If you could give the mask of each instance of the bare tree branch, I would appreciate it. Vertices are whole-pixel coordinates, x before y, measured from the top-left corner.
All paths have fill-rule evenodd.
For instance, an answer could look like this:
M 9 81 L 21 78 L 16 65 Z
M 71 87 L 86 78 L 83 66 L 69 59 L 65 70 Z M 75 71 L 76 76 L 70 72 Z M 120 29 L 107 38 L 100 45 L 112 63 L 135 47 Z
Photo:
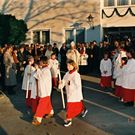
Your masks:
M 28 9 L 24 17 L 24 21 L 27 22 L 28 20 L 29 15 L 30 16 L 32 8 L 33 8 L 34 0 L 29 0 L 29 4 Z
M 4 14 L 8 4 L 10 0 L 4 0 L 4 1 L 1 8 L 1 14 Z
M 67 17 L 65 18 L 70 17 L 70 14 L 74 15 L 75 17 L 77 14 L 84 13 L 89 13 L 85 11 L 81 12 L 83 11 L 78 11 L 80 12 L 74 12 L 69 14 L 69 13 L 67 13 L 63 14 L 65 13 L 57 15 L 56 15 L 52 17 L 43 19 L 44 20 L 37 20 L 37 23 L 36 23 L 29 28 L 29 30 L 37 26 L 38 25 L 51 20 L 58 19 L 60 17 Z
M 20 9 L 20 13 L 21 11 L 24 15 L 23 16 L 24 21 L 27 22 L 33 21 L 33 25 L 29 27 L 31 29 L 37 26 L 38 25 L 54 19 L 56 20 L 58 19 L 62 21 L 63 20 L 67 22 L 74 22 L 71 20 L 82 22 L 86 21 L 82 18 L 85 18 L 83 17 L 90 13 L 90 11 L 96 13 L 97 6 L 98 5 L 93 2 L 91 2 L 91 8 L 85 8 L 85 4 L 86 6 L 87 7 L 88 1 L 89 0 L 58 0 L 43 0 L 37 1 L 33 0 L 29 0 L 28 3 L 25 3 L 19 0 L 18 1 L 14 0 L 4 0 L 4 2 L 2 5 L 2 13 L 11 13 L 12 15 L 12 11 L 14 14 L 16 9 Z M 37 21 L 34 22 L 34 19 L 35 20 Z M 42 18 L 40 17 L 43 16 Z

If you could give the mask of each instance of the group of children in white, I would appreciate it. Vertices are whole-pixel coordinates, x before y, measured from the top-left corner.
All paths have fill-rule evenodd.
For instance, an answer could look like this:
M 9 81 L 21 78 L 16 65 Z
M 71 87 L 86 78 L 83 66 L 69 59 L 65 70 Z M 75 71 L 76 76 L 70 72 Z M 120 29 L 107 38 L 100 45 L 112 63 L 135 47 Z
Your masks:
M 25 69 L 24 74 L 22 86 L 22 89 L 26 91 L 26 104 L 27 108 L 32 108 L 33 119 L 32 122 L 33 125 L 37 126 L 41 124 L 43 118 L 49 118 L 53 116 L 54 115 L 54 111 L 52 105 L 51 99 L 52 87 L 55 88 L 57 87 L 57 81 L 58 75 L 60 72 L 59 67 L 59 63 L 54 53 L 53 52 L 50 59 L 49 59 L 45 56 L 41 57 L 39 61 L 38 62 L 34 62 L 34 58 L 29 56 L 28 60 L 28 64 Z M 66 109 L 66 118 L 64 121 L 64 126 L 67 127 L 71 125 L 72 123 L 72 119 L 80 114 L 83 118 L 86 115 L 87 111 L 83 103 L 82 87 L 81 83 L 81 79 L 79 74 L 77 71 L 77 64 L 72 60 L 68 60 L 67 63 L 67 67 L 68 71 L 61 82 L 61 79 L 58 86 L 61 90 L 65 85 L 66 89 L 67 100 Z
M 63 87 L 67 88 L 66 89 L 67 102 L 66 107 L 66 118 L 64 121 L 64 126 L 67 127 L 71 125 L 72 123 L 72 119 L 80 114 L 83 118 L 84 117 L 88 111 L 85 107 L 83 103 L 82 85 L 81 80 L 80 74 L 78 72 L 78 63 L 73 60 L 69 59 L 67 62 L 67 67 L 68 71 L 64 76 L 62 82 L 61 79 L 58 81 L 58 78 L 61 78 L 60 75 L 59 63 L 54 52 L 53 54 L 52 52 L 50 60 L 46 56 L 42 57 L 41 57 L 39 61 L 35 62 L 33 57 L 29 57 L 28 62 L 28 64 L 25 69 L 22 86 L 22 89 L 26 91 L 26 104 L 27 108 L 31 107 L 32 108 L 33 118 L 32 124 L 37 126 L 41 124 L 43 118 L 49 118 L 53 116 L 54 115 L 54 111 L 52 105 L 51 98 L 52 88 L 57 88 L 57 87 L 62 90 Z M 133 49 L 129 49 L 125 52 L 121 47 L 115 54 L 112 61 L 109 57 L 108 51 L 104 53 L 104 58 L 101 60 L 100 65 L 101 77 L 100 86 L 105 88 L 108 87 L 112 87 L 112 77 L 115 81 L 115 95 L 120 98 L 120 100 L 126 104 L 127 105 L 132 105 L 135 100 L 135 64 L 135 53 Z M 57 85 L 57 81 L 58 83 L 59 81 L 59 85 Z M 64 100 L 62 97 L 62 101 L 64 102 Z
M 107 56 L 109 56 L 107 52 L 106 54 L 105 52 L 104 57 L 101 61 L 100 66 L 101 75 L 101 79 L 100 83 L 101 87 L 112 87 L 112 77 L 114 80 L 115 95 L 120 98 L 120 101 L 125 102 L 123 103 L 127 106 L 133 106 L 133 105 L 135 101 L 135 65 L 135 54 L 134 50 L 130 48 L 125 51 L 122 49 L 120 49 L 118 53 L 114 54 L 117 56 L 111 61 L 111 59 Z

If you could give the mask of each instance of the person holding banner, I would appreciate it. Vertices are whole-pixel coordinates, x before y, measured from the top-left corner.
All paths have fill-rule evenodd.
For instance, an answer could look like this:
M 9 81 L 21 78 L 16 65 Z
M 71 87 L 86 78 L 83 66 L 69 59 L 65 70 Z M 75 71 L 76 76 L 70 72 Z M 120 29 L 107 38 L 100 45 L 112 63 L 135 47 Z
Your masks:
M 38 85 L 38 94 L 39 100 L 35 115 L 34 116 L 34 120 L 33 118 L 32 124 L 36 126 L 40 125 L 42 121 L 42 119 L 46 114 L 47 116 L 47 118 L 52 117 L 54 115 L 54 111 L 53 110 L 50 95 L 51 97 L 52 87 L 52 78 L 50 68 L 48 66 L 48 58 L 46 56 L 42 56 L 44 57 L 41 57 L 40 62 L 40 66 L 43 68 L 39 70 L 39 71 L 34 74 L 35 80 L 36 78 L 36 82 Z
M 71 124 L 72 126 L 72 119 L 80 114 L 82 114 L 82 116 L 87 115 L 85 114 L 89 111 L 85 109 L 83 102 L 83 100 L 82 87 L 80 75 L 77 71 L 78 68 L 76 63 L 72 60 L 68 60 L 67 63 L 67 67 L 68 71 L 65 75 L 62 81 L 60 82 L 59 83 L 59 87 L 60 89 L 64 87 L 65 85 L 66 87 L 67 100 L 66 111 L 66 118 L 64 125 L 66 127 L 70 126 Z
M 32 66 L 34 62 L 34 58 L 31 56 L 29 56 L 28 60 L 28 64 L 25 69 L 23 79 L 22 86 L 22 90 L 25 90 L 26 92 L 26 105 L 27 109 L 31 107 L 31 100 L 30 95 L 31 97 L 30 83 L 30 79 L 32 72 L 36 69 Z

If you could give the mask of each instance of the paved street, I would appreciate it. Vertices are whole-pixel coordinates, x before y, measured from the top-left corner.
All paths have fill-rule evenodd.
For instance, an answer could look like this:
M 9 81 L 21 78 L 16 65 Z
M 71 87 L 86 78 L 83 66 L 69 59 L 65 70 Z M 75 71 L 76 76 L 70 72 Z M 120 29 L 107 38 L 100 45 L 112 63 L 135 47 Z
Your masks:
M 78 117 L 79 118 L 74 119 L 73 124 L 71 127 L 67 128 L 63 127 L 63 120 L 65 116 L 65 111 L 62 111 L 62 105 L 60 96 L 60 92 L 54 91 L 52 95 L 53 105 L 55 112 L 55 117 L 47 120 L 45 118 L 42 125 L 38 127 L 35 127 L 31 125 L 31 121 L 32 119 L 29 114 L 26 113 L 26 110 L 24 102 L 24 95 L 20 89 L 18 87 L 18 91 L 16 96 L 12 96 L 8 97 L 5 94 L 5 97 L 0 99 L 0 135 L 29 135 L 27 134 L 36 135 L 107 135 L 111 134 L 116 135 L 135 135 L 135 108 L 131 107 L 126 107 L 120 102 L 119 102 L 117 98 L 111 94 L 112 90 L 104 90 L 106 91 L 101 90 L 101 89 L 96 82 L 100 81 L 99 80 L 95 78 L 91 78 L 83 76 L 83 79 L 85 79 L 88 81 L 83 81 L 83 87 L 84 99 L 86 106 L 87 107 L 89 111 L 86 117 L 82 118 Z

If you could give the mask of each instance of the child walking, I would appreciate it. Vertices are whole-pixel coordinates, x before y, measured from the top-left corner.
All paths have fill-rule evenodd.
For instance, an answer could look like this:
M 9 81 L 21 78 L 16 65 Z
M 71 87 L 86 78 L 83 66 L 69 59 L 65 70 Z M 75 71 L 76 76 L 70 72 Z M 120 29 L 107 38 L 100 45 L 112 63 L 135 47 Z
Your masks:
M 35 62 L 34 65 L 35 71 L 33 71 L 30 79 L 31 85 L 30 83 L 31 94 L 31 98 L 32 112 L 33 116 L 36 112 L 39 100 L 38 91 L 38 83 L 36 83 L 36 78 L 34 76 L 36 73 L 37 72 L 40 70 L 39 65 L 39 61 Z
M 62 87 L 66 86 L 67 102 L 66 109 L 66 119 L 64 125 L 66 127 L 70 126 L 72 123 L 72 119 L 80 114 L 84 115 L 85 113 L 85 116 L 87 112 L 85 108 L 82 99 L 83 101 L 82 87 L 80 75 L 77 71 L 78 68 L 77 67 L 76 63 L 72 60 L 68 60 L 67 65 L 68 72 L 65 75 L 62 81 L 60 82 L 59 87 L 60 88 L 64 88 Z
M 36 80 L 38 87 L 38 93 L 39 101 L 34 118 L 32 122 L 33 125 L 37 126 L 41 124 L 42 120 L 42 119 L 45 115 L 49 115 L 50 117 L 54 114 L 51 102 L 51 98 L 50 95 L 51 97 L 52 87 L 52 79 L 50 70 L 48 66 L 48 58 L 45 56 L 40 59 L 40 64 L 42 68 L 43 69 L 41 69 L 37 72 L 34 74 L 34 76 L 36 79 Z
M 22 86 L 22 90 L 25 90 L 26 98 L 26 105 L 27 109 L 31 107 L 31 97 L 30 99 L 31 95 L 30 82 L 30 80 L 32 72 L 36 69 L 32 66 L 34 62 L 34 59 L 31 55 L 28 59 L 28 64 L 25 69 L 23 79 Z

